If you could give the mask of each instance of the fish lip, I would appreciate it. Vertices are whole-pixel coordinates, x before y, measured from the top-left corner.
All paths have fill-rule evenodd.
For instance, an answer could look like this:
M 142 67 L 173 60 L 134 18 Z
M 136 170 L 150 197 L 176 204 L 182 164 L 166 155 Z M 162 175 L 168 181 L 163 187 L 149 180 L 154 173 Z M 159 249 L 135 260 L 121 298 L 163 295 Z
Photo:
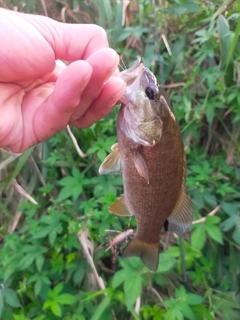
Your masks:
M 135 80 L 143 74 L 146 69 L 144 65 L 143 66 L 143 61 L 141 57 L 138 57 L 134 65 L 128 69 L 122 71 L 119 75 L 120 78 L 125 81 L 127 86 L 131 85 Z
M 120 72 L 119 77 L 123 80 L 124 80 L 126 84 L 126 88 L 125 91 L 122 96 L 119 100 L 123 105 L 127 105 L 130 101 L 129 90 L 131 91 L 131 87 L 138 78 L 140 79 L 144 72 L 145 72 L 146 68 L 143 63 L 142 57 L 138 56 L 136 61 L 134 65 L 128 69 L 124 70 L 125 71 Z
M 133 66 L 120 72 L 120 77 L 122 73 L 123 74 L 127 72 L 127 73 L 130 72 L 134 71 L 137 67 L 139 67 L 140 64 L 143 64 L 143 61 L 141 57 L 139 56 L 138 56 L 136 61 L 135 62 Z
M 143 59 L 139 56 L 138 56 L 136 61 L 133 66 L 128 69 L 124 70 L 124 71 L 128 70 L 130 72 L 134 70 L 141 64 L 143 64 Z

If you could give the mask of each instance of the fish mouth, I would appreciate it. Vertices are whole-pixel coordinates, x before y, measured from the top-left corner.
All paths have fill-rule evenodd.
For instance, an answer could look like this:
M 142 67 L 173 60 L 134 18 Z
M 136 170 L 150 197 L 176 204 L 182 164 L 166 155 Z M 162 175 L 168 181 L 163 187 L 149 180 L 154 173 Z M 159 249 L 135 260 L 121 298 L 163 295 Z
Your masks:
M 143 61 L 141 57 L 138 57 L 135 63 L 132 67 L 121 72 L 120 71 L 119 77 L 126 82 L 127 87 L 131 85 L 137 78 L 140 78 L 146 69 L 144 65 L 143 66 Z
M 120 71 L 119 77 L 126 82 L 126 89 L 119 101 L 124 104 L 126 104 L 129 102 L 131 94 L 134 91 L 139 90 L 140 86 L 140 80 L 143 74 L 146 70 L 145 65 L 144 67 L 143 61 L 141 57 L 138 57 L 135 63 L 132 67 L 121 72 Z

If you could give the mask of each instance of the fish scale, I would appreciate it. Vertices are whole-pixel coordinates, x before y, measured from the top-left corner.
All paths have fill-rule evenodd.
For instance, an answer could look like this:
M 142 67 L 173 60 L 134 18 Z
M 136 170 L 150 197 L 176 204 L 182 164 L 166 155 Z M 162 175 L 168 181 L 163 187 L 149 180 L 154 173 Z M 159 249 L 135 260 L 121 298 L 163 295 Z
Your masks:
M 126 200 L 130 210 L 137 220 L 137 232 L 136 236 L 141 240 L 147 243 L 158 243 L 160 231 L 165 221 L 171 213 L 178 199 L 183 179 L 183 161 L 179 160 L 184 158 L 183 144 L 180 138 L 181 134 L 177 123 L 171 120 L 172 123 L 164 125 L 161 140 L 154 147 L 141 147 L 140 153 L 143 155 L 149 169 L 149 186 L 142 177 L 140 177 L 131 158 L 130 150 L 139 146 L 125 136 L 118 124 L 118 144 L 123 165 L 122 170 L 124 185 L 124 192 Z M 168 145 L 173 139 L 171 147 Z

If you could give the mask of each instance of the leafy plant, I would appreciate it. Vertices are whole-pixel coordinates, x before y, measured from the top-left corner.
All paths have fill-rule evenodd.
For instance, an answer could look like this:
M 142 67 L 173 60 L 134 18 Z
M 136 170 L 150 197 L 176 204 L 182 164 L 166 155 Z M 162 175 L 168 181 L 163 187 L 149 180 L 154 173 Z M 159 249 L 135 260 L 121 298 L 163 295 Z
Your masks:
M 16 5 L 20 11 L 43 14 L 46 10 L 49 16 L 58 20 L 61 16 L 67 23 L 97 23 L 106 29 L 111 46 L 122 56 L 121 65 L 130 66 L 138 54 L 143 57 L 145 65 L 151 69 L 170 96 L 171 105 L 181 128 L 188 162 L 187 189 L 192 199 L 195 220 L 192 227 L 182 240 L 185 256 L 183 265 L 179 238 L 169 232 L 161 231 L 160 263 L 156 274 L 147 270 L 137 258 L 123 259 L 119 257 L 127 241 L 106 251 L 111 241 L 118 233 L 131 228 L 136 230 L 136 220 L 127 218 L 121 218 L 108 213 L 108 208 L 123 191 L 121 175 L 98 176 L 98 168 L 116 141 L 116 120 L 119 108 L 115 107 L 111 114 L 88 129 L 71 129 L 86 157 L 80 158 L 67 131 L 63 131 L 41 144 L 24 152 L 20 157 L 3 148 L 0 152 L 0 318 L 7 320 L 28 320 L 61 319 L 65 320 L 132 319 L 172 319 L 220 319 L 240 319 L 240 263 L 239 259 L 240 241 L 240 149 L 239 145 L 240 97 L 239 89 L 240 25 L 239 3 L 235 1 L 211 1 L 205 2 L 194 0 L 152 2 L 143 0 L 132 1 L 126 9 L 123 2 L 110 0 L 74 1 L 49 1 L 44 8 L 44 1 L 4 1 L 1 5 L 11 9 Z

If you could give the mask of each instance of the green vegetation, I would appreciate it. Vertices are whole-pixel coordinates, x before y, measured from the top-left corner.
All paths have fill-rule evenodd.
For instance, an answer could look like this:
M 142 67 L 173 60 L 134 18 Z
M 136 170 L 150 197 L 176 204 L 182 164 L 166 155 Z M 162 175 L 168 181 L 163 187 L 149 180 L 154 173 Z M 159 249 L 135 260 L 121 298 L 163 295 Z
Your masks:
M 150 67 L 170 95 L 170 101 L 182 130 L 188 163 L 187 190 L 193 201 L 195 222 L 183 240 L 188 281 L 184 288 L 179 240 L 169 233 L 163 232 L 161 236 L 161 250 L 159 267 L 156 273 L 149 272 L 137 258 L 120 259 L 121 251 L 127 243 L 106 250 L 110 240 L 118 233 L 137 226 L 134 219 L 121 218 L 108 213 L 108 207 L 122 191 L 122 181 L 120 176 L 98 176 L 98 168 L 116 140 L 115 122 L 118 111 L 117 106 L 111 114 L 88 129 L 72 129 L 82 150 L 88 155 L 84 158 L 80 158 L 67 132 L 61 132 L 42 144 L 28 150 L 18 157 L 5 150 L 0 150 L 0 318 L 7 320 L 37 320 L 62 319 L 67 320 L 148 319 L 180 320 L 184 319 L 231 320 L 240 318 L 240 40 L 240 5 L 238 1 L 211 1 L 189 0 L 153 1 L 140 0 L 132 2 L 125 12 L 127 24 L 122 26 L 122 3 L 108 0 L 83 1 L 77 0 L 56 1 L 4 0 L 0 5 L 10 8 L 17 5 L 20 11 L 44 14 L 59 20 L 64 18 L 66 22 L 97 23 L 107 30 L 111 46 L 119 52 L 125 65 L 130 66 L 138 54 L 142 56 L 146 66 Z M 168 54 L 165 37 L 173 55 Z M 185 86 L 173 87 L 180 82 Z

